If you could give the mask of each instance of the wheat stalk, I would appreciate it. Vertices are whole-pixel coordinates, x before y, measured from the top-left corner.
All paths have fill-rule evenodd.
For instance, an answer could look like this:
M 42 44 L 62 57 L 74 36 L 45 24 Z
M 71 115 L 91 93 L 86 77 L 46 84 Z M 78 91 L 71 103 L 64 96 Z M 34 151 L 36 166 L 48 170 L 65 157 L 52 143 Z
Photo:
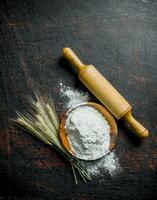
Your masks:
M 60 141 L 59 134 L 59 121 L 55 108 L 54 104 L 51 98 L 52 97 L 47 97 L 46 100 L 38 93 L 36 94 L 35 95 L 35 99 L 29 97 L 28 100 L 30 106 L 29 108 L 30 110 L 24 113 L 16 112 L 17 113 L 17 117 L 18 118 L 11 120 L 15 122 L 34 136 L 48 145 L 52 146 L 53 147 L 58 151 L 70 162 L 73 174 L 75 181 L 76 185 L 78 182 L 76 172 L 77 171 L 84 181 L 91 180 L 90 176 L 87 173 L 82 167 L 77 159 L 75 158 L 65 150 Z

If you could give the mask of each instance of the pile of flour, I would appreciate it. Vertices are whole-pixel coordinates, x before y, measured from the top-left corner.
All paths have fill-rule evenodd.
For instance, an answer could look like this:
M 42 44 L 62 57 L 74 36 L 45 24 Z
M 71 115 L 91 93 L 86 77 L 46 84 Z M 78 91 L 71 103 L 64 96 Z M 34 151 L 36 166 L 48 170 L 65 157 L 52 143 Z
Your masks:
M 120 168 L 119 160 L 114 151 L 113 151 L 108 154 L 100 159 L 93 161 L 84 161 L 82 160 L 80 161 L 83 167 L 86 168 L 87 172 L 92 176 L 97 177 L 101 177 L 102 182 L 103 180 L 103 173 L 107 173 L 111 175 L 112 176 L 116 175 L 117 173 L 121 171 L 121 166 Z M 66 99 L 65 106 L 67 109 L 75 107 L 78 104 L 89 101 L 90 99 L 90 98 L 87 92 L 85 93 L 81 91 L 77 90 L 67 86 L 61 82 L 60 85 L 60 93 L 61 97 Z M 78 149 L 80 148 L 80 146 L 77 150 L 76 146 L 75 145 L 75 150 L 76 152 L 76 148 L 78 154 L 82 155 L 82 152 L 81 154 L 82 149 Z M 75 133 L 74 133 L 72 134 L 71 135 L 71 140 L 69 137 L 69 141 L 71 142 L 71 145 L 73 141 L 72 137 L 73 137 Z M 106 148 L 108 148 L 108 143 L 107 141 L 104 145 L 106 144 Z M 89 114 L 85 116 L 88 118 L 90 116 Z M 81 117 L 82 121 L 85 120 L 83 116 L 82 119 Z M 69 122 L 66 123 L 70 123 L 70 119 L 69 118 Z M 86 127 L 86 123 L 84 127 L 85 129 Z M 69 132 L 71 131 L 73 130 L 69 130 Z M 89 151 L 91 154 L 90 150 Z
M 83 105 L 83 106 L 77 108 L 71 111 L 68 116 L 65 125 L 66 130 L 68 134 L 68 139 L 71 146 L 72 150 L 76 155 L 76 157 L 81 159 L 88 160 L 93 160 L 98 159 L 104 156 L 108 151 L 110 144 L 110 127 L 107 121 L 104 117 L 99 111 L 92 107 L 87 105 Z

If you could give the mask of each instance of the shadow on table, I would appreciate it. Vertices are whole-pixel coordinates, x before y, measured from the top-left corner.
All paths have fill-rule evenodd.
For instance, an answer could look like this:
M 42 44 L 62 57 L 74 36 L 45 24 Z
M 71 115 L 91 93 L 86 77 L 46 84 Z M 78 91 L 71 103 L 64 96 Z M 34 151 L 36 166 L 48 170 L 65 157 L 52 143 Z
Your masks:
M 121 132 L 124 133 L 125 136 L 128 140 L 129 141 L 136 147 L 140 146 L 142 141 L 142 139 L 141 139 L 137 136 L 135 134 L 131 128 L 123 121 L 119 121 L 117 122 L 118 128 L 122 130 Z
M 59 65 L 65 70 L 71 74 L 75 74 L 76 75 L 77 74 L 77 70 L 72 66 L 71 66 L 67 60 L 63 57 L 61 57 L 58 62 Z

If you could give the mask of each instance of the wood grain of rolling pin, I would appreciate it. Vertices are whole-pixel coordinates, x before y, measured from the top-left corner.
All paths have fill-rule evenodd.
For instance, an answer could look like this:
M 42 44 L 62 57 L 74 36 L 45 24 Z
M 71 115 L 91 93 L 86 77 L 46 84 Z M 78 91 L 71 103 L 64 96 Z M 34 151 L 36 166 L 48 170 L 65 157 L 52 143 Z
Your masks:
M 79 78 L 84 85 L 88 88 L 101 103 L 113 114 L 116 119 L 122 119 L 128 122 L 128 123 L 132 128 L 134 130 L 135 134 L 141 138 L 146 138 L 149 134 L 148 130 L 139 122 L 133 117 L 131 111 L 132 107 L 120 93 L 112 86 L 96 68 L 92 65 L 87 65 L 83 64 L 73 51 L 69 48 L 64 48 L 63 51 L 63 56 L 75 67 L 76 67 L 79 72 Z

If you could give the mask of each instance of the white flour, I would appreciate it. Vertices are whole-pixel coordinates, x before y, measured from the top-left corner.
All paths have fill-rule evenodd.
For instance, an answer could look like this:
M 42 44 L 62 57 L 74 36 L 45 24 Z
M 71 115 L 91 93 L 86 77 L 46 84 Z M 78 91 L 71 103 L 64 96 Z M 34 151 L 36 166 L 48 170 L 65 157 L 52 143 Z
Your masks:
M 117 173 L 121 171 L 121 166 L 120 168 L 119 160 L 114 151 L 111 152 L 102 158 L 98 160 L 92 161 L 81 161 L 82 165 L 86 168 L 87 172 L 92 176 L 97 177 L 101 177 L 101 180 L 99 181 L 103 181 L 103 174 L 106 173 L 110 174 L 112 176 L 116 175 Z M 76 106 L 81 103 L 86 102 L 90 99 L 88 93 L 84 93 L 70 87 L 63 85 L 63 83 L 60 83 L 60 91 L 61 97 L 65 98 L 68 100 L 64 103 L 66 103 L 66 108 L 71 108 Z
M 66 103 L 66 107 L 69 108 L 75 107 L 76 105 L 81 103 L 86 102 L 89 100 L 89 96 L 87 92 L 85 93 L 81 92 L 77 90 L 75 90 L 69 87 L 63 86 L 63 83 L 60 83 L 60 88 L 61 96 L 64 96 L 68 98 L 68 101 Z
M 110 143 L 110 127 L 107 121 L 103 115 L 93 107 L 85 105 L 82 106 L 77 108 L 70 112 L 66 121 L 65 127 L 67 131 L 68 135 L 68 139 L 72 149 L 75 153 L 77 158 L 83 159 L 86 160 L 94 160 L 103 157 L 108 151 Z
M 117 175 L 115 174 L 118 174 L 116 173 L 121 171 L 121 166 L 120 168 L 119 160 L 116 155 L 115 152 L 111 151 L 113 152 L 111 152 L 102 158 L 98 160 L 86 162 L 81 162 L 82 166 L 86 168 L 89 174 L 93 176 L 102 176 L 104 172 L 108 173 L 112 176 Z

